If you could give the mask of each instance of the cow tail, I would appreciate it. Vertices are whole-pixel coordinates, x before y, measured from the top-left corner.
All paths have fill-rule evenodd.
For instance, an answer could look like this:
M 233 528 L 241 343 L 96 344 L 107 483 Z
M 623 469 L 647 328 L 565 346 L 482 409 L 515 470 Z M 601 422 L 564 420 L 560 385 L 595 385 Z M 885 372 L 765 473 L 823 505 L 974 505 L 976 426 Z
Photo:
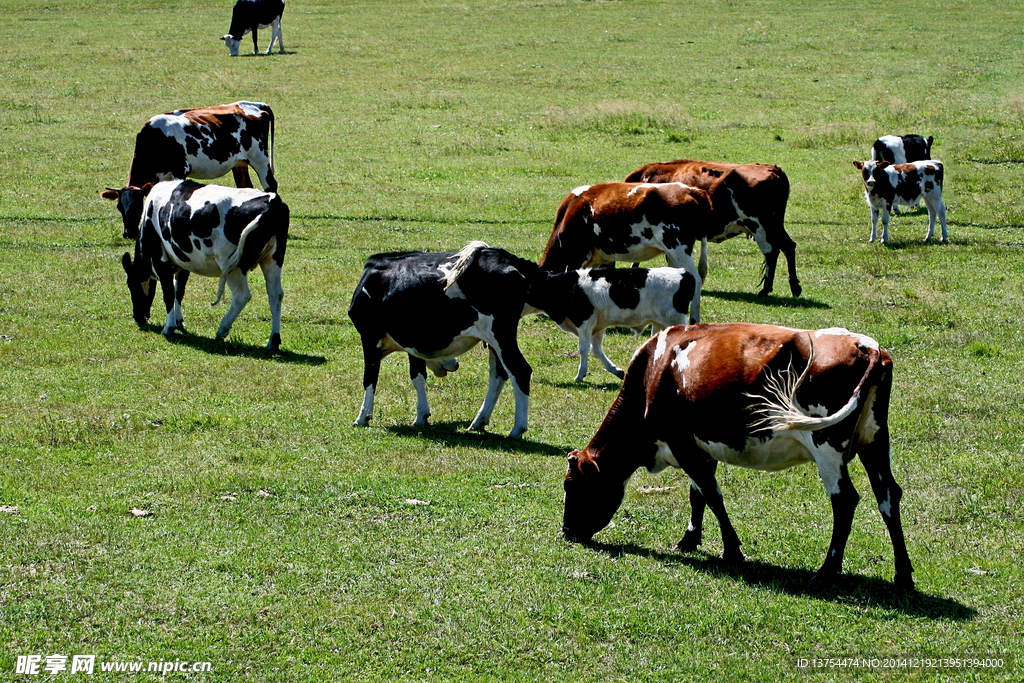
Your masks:
M 275 117 L 273 111 L 267 106 L 267 111 L 269 115 L 270 129 L 269 152 L 269 159 L 271 172 L 275 172 L 274 154 L 275 132 Z
M 488 248 L 488 245 L 482 241 L 471 241 L 456 254 L 456 259 L 448 271 L 440 279 L 444 284 L 444 288 L 446 291 L 453 286 L 472 264 L 481 249 Z
M 761 417 L 749 426 L 753 429 L 766 429 L 773 432 L 792 430 L 816 431 L 833 426 L 841 422 L 855 412 L 860 402 L 861 393 L 882 357 L 880 351 L 869 348 L 869 362 L 866 370 L 847 404 L 835 413 L 821 417 L 808 415 L 797 405 L 795 396 L 798 389 L 806 379 L 814 359 L 814 347 L 810 335 L 808 335 L 811 351 L 804 371 L 793 381 L 792 376 L 792 364 L 787 378 L 783 378 L 781 373 L 777 376 L 767 375 L 765 385 L 768 395 L 764 396 L 747 395 L 753 398 L 761 399 L 761 403 L 754 405 L 751 412 Z
M 223 268 L 219 279 L 216 299 L 210 306 L 215 306 L 219 304 L 222 298 L 228 274 L 238 267 L 249 234 L 260 225 L 261 220 L 266 214 L 262 214 L 247 225 L 240 235 L 238 243 L 235 249 L 229 257 Z

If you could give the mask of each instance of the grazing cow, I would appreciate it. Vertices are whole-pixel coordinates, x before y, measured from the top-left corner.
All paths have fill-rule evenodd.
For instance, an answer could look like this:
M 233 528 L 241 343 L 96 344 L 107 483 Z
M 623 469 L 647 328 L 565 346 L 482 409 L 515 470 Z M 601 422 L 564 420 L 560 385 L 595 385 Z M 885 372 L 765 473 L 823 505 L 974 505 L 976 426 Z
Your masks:
M 167 311 L 163 335 L 170 336 L 183 327 L 180 297 L 176 295 L 174 274 L 185 271 L 219 279 L 216 304 L 221 300 L 226 283 L 231 288 L 232 302 L 216 333 L 219 338 L 226 337 L 235 319 L 251 298 L 246 273 L 259 265 L 264 275 L 272 320 L 272 329 L 267 349 L 277 350 L 280 345 L 280 323 L 282 298 L 281 273 L 286 247 L 290 210 L 278 195 L 249 188 L 231 188 L 213 185 L 206 186 L 189 180 L 176 180 L 145 187 L 148 195 L 133 259 L 126 252 L 122 259 L 133 306 L 133 317 L 141 326 L 148 320 L 155 291 L 154 280 L 159 280 Z
M 928 211 L 929 225 L 924 241 L 928 242 L 933 236 L 937 215 L 941 224 L 941 242 L 947 243 L 946 208 L 942 200 L 943 180 L 943 165 L 941 161 L 931 160 L 894 165 L 886 161 L 854 161 L 854 166 L 862 172 L 866 200 L 870 208 L 872 226 L 869 241 L 874 242 L 877 236 L 877 224 L 881 213 L 883 228 L 881 242 L 889 242 L 888 229 L 890 213 L 894 205 L 910 206 L 923 199 Z
M 515 395 L 515 418 L 510 437 L 518 439 L 527 428 L 531 368 L 518 348 L 517 327 L 526 305 L 529 286 L 539 271 L 536 264 L 475 240 L 456 253 L 392 253 L 372 255 L 367 261 L 347 313 L 361 336 L 364 359 L 364 400 L 355 424 L 365 427 L 372 416 L 374 396 L 382 357 L 396 351 L 409 353 L 410 378 L 417 392 L 417 426 L 426 426 L 430 411 L 425 388 L 426 367 L 439 376 L 458 367 L 452 361 L 482 341 L 489 347 L 490 378 L 486 398 L 468 429 L 483 432 L 507 379 L 511 378 Z
M 927 160 L 931 160 L 931 149 L 934 138 L 930 136 L 926 139 L 919 135 L 907 135 L 903 136 L 888 135 L 878 138 L 871 147 L 871 159 L 877 161 L 887 161 L 892 164 L 902 164 L 910 162 Z
M 661 267 L 652 269 L 620 269 L 602 268 L 554 273 L 542 271 L 530 290 L 530 304 L 543 311 L 563 329 L 579 336 L 579 368 L 575 381 L 579 382 L 586 376 L 591 349 L 607 370 L 621 379 L 625 373 L 607 358 L 603 350 L 604 331 L 611 326 L 624 326 L 641 329 L 651 323 L 655 333 L 668 326 L 699 322 L 699 303 L 700 279 L 695 273 L 682 269 Z
M 847 468 L 855 453 L 861 458 L 894 548 L 896 586 L 912 589 L 913 581 L 900 518 L 901 489 L 891 474 L 888 412 L 892 380 L 892 360 L 871 338 L 839 328 L 810 331 L 741 323 L 670 327 L 639 348 L 629 365 L 620 393 L 587 448 L 570 452 L 566 477 L 563 532 L 567 540 L 585 542 L 607 525 L 623 500 L 626 483 L 640 466 L 655 474 L 670 466 L 683 469 L 690 480 L 691 521 L 677 549 L 691 552 L 701 544 L 705 504 L 710 506 L 720 525 L 726 561 L 743 561 L 740 541 L 727 515 L 715 474 L 719 462 L 773 472 L 805 462 L 814 462 L 831 500 L 834 522 L 830 549 L 815 578 L 825 583 L 840 571 L 858 497 Z
M 259 54 L 257 39 L 258 29 L 272 28 L 271 37 L 266 54 L 270 54 L 275 38 L 279 46 L 279 54 L 284 52 L 281 22 L 285 4 L 282 0 L 237 0 L 233 7 L 229 32 L 221 38 L 229 50 L 230 56 L 237 56 L 239 51 L 241 39 L 251 31 L 254 48 L 254 54 Z
M 126 186 L 120 189 L 107 188 L 100 196 L 116 202 L 123 219 L 123 237 L 135 240 L 141 219 L 145 193 L 141 189 L 145 184 L 184 178 L 215 179 L 232 171 L 237 187 L 252 187 L 247 170 L 250 164 L 256 172 L 265 192 L 276 192 L 277 185 L 273 170 L 274 115 L 268 104 L 241 101 L 230 104 L 203 108 L 178 110 L 153 117 L 144 124 L 137 135 Z
M 718 243 L 737 235 L 744 234 L 754 239 L 764 256 L 763 286 L 758 296 L 767 296 L 773 289 L 777 261 L 780 251 L 785 254 L 788 263 L 790 288 L 793 296 L 799 296 L 803 291 L 796 274 L 795 243 L 784 228 L 784 218 L 790 190 L 789 178 L 778 166 L 759 164 L 734 164 L 689 160 L 678 160 L 673 162 L 648 164 L 632 172 L 626 177 L 626 182 L 680 182 L 703 189 L 709 193 L 712 207 L 712 220 L 702 246 L 699 269 L 700 276 L 706 279 L 708 267 L 707 254 L 707 241 Z
M 624 261 L 639 262 L 664 253 L 670 266 L 694 272 L 693 249 L 695 242 L 703 237 L 709 223 L 711 204 L 706 192 L 677 182 L 661 184 L 641 183 L 609 183 L 575 188 L 561 203 L 557 210 L 553 230 L 540 262 L 541 269 L 558 272 Z

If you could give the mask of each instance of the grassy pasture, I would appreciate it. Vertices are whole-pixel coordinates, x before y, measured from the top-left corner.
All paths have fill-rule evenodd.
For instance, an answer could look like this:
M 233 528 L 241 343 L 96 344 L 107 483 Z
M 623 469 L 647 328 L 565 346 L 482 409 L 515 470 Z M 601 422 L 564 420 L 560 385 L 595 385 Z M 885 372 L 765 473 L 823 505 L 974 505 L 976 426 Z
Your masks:
M 203 680 L 626 680 L 1019 680 L 1021 676 L 1024 339 L 1024 7 L 1018 2 L 585 2 L 574 0 L 367 3 L 289 0 L 283 23 L 286 54 L 231 59 L 217 38 L 227 30 L 231 2 L 6 0 L 0 86 L 0 503 L 18 511 L 0 514 L 0 680 L 12 679 L 18 654 L 96 654 L 98 660 L 200 660 L 214 664 Z M 344 311 L 366 255 L 386 249 L 455 249 L 473 238 L 539 258 L 558 202 L 574 185 L 620 179 L 642 163 L 683 157 L 778 163 L 794 183 L 786 225 L 796 241 L 804 297 L 755 300 L 760 254 L 744 239 L 713 246 L 702 312 L 705 322 L 740 320 L 814 328 L 840 325 L 876 337 L 896 358 L 892 422 L 895 476 L 905 490 L 903 515 L 919 594 L 892 593 L 892 549 L 861 468 L 850 467 L 861 496 L 842 578 L 828 591 L 807 585 L 827 549 L 832 511 L 811 466 L 774 474 L 720 468 L 720 483 L 749 562 L 724 567 L 717 525 L 709 515 L 702 552 L 676 553 L 689 513 L 684 474 L 637 474 L 614 521 L 591 548 L 566 544 L 559 535 L 565 454 L 591 437 L 619 388 L 596 361 L 583 386 L 573 384 L 575 340 L 536 316 L 521 323 L 520 342 L 534 372 L 529 432 L 520 444 L 504 440 L 512 419 L 511 390 L 495 411 L 492 437 L 463 434 L 486 390 L 486 353 L 475 349 L 447 379 L 428 381 L 434 427 L 414 430 L 415 396 L 402 358 L 385 360 L 372 427 L 352 428 L 361 395 L 362 352 Z M 242 99 L 267 101 L 277 113 L 276 174 L 292 213 L 280 358 L 261 351 L 271 324 L 259 273 L 251 275 L 254 297 L 224 345 L 212 339 L 223 308 L 210 309 L 216 282 L 193 278 L 184 304 L 188 333 L 174 343 L 134 324 L 120 266 L 120 217 L 97 193 L 124 181 L 136 130 L 153 113 Z M 893 218 L 891 246 L 868 245 L 869 215 L 854 166 L 878 134 L 931 133 L 946 169 L 951 245 L 923 245 L 924 211 Z M 798 671 L 798 656 L 1000 656 L 1001 670 Z M 605 349 L 622 365 L 639 341 L 629 334 L 610 334 Z M 784 264 L 775 291 L 787 295 Z M 155 512 L 136 520 L 130 507 Z

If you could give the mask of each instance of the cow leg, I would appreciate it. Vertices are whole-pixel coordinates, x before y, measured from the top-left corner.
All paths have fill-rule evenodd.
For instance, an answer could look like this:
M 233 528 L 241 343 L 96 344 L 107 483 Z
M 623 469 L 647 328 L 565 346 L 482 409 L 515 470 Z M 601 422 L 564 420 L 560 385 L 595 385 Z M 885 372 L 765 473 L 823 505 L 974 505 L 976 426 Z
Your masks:
M 888 428 L 883 426 L 870 444 L 862 444 L 858 449 L 858 454 L 866 470 L 882 517 L 887 527 L 894 550 L 895 564 L 894 582 L 897 588 L 911 590 L 915 586 L 912 577 L 913 569 L 908 554 L 900 514 L 900 502 L 903 491 L 892 476 Z
M 510 438 L 518 438 L 527 430 L 530 384 L 532 369 L 518 348 L 516 330 L 518 323 L 518 313 L 511 319 L 510 330 L 496 330 L 494 342 L 492 346 L 511 380 L 515 394 L 515 414 L 513 428 L 509 435 Z
M 611 361 L 606 355 L 603 349 L 603 342 L 605 335 L 605 329 L 594 331 L 592 339 L 593 341 L 593 353 L 602 363 L 607 371 L 615 375 L 620 379 L 624 378 L 625 372 Z
M 279 350 L 281 342 L 280 332 L 281 312 L 283 297 L 283 291 L 281 283 L 281 267 L 276 260 L 271 259 L 260 264 L 265 280 L 269 306 L 272 319 L 272 328 L 270 337 L 266 348 L 273 351 Z
M 281 28 L 281 17 L 279 17 L 273 21 L 271 42 L 268 47 L 267 54 L 270 54 L 275 38 L 277 41 L 279 49 L 279 53 L 284 53 L 283 36 Z
M 841 456 L 836 454 L 835 458 L 823 457 L 816 459 L 820 475 L 830 498 L 833 511 L 833 532 L 827 557 L 815 576 L 814 581 L 819 584 L 828 584 L 841 569 L 844 554 L 851 528 L 855 510 L 860 498 L 849 476 L 847 465 L 838 461 Z
M 588 372 L 588 365 L 592 342 L 592 325 L 585 324 L 578 327 L 578 341 L 579 359 L 578 372 L 573 381 L 580 382 L 584 379 Z
M 802 292 L 802 287 L 799 282 L 797 275 L 796 261 L 795 252 L 796 244 L 791 238 L 788 245 L 782 249 L 786 257 L 789 275 L 789 281 L 791 292 L 794 297 L 799 297 Z
M 189 271 L 181 270 L 175 276 L 175 297 L 176 313 L 175 326 L 177 329 L 184 330 L 183 317 L 181 305 L 184 295 L 186 286 L 190 273 Z
M 169 270 L 165 269 L 159 273 L 159 278 L 166 310 L 166 319 L 162 334 L 168 337 L 172 336 L 176 330 L 176 323 L 181 310 L 177 304 L 174 273 Z
M 702 281 L 706 281 L 708 270 L 708 242 L 706 237 L 703 237 L 701 241 L 702 248 L 698 267 L 697 271 Z
M 779 249 L 768 245 L 770 250 L 764 253 L 764 271 L 762 279 L 763 285 L 757 296 L 762 297 L 768 296 L 773 290 L 775 274 L 779 253 Z
M 418 427 L 426 427 L 430 416 L 430 410 L 426 393 L 426 364 L 425 360 L 411 355 L 409 357 L 409 373 L 411 381 L 417 393 L 417 416 L 414 424 Z
M 236 318 L 251 298 L 251 294 L 245 274 L 240 269 L 236 268 L 225 277 L 227 286 L 231 289 L 232 299 L 228 310 L 222 319 L 216 334 L 217 338 L 223 339 L 228 335 Z
M 740 549 L 740 541 L 733 527 L 725 509 L 723 497 L 715 476 L 717 464 L 711 459 L 689 458 L 683 468 L 691 482 L 691 488 L 695 487 L 705 502 L 715 515 L 719 523 L 724 548 L 723 559 L 728 562 L 740 562 L 745 559 Z
M 258 55 L 259 53 L 257 38 L 258 30 L 255 25 L 252 30 L 252 36 L 254 47 L 254 55 Z
M 706 501 L 699 489 L 691 482 L 689 493 L 689 499 L 691 507 L 691 518 L 684 536 L 677 545 L 677 550 L 684 552 L 693 552 L 702 544 L 702 530 Z M 717 461 L 711 461 L 710 465 L 713 475 L 717 468 Z
M 277 183 L 268 157 L 260 151 L 257 155 L 253 153 L 257 150 L 250 148 L 250 165 L 256 173 L 264 191 L 271 192 L 276 192 L 277 188 Z M 255 141 L 253 145 L 259 145 Z
M 870 208 L 871 214 L 871 228 L 869 240 L 869 244 L 875 242 L 877 237 L 877 227 L 879 216 L 879 209 L 872 205 Z
M 232 168 L 232 175 L 237 187 L 242 188 L 253 188 L 248 172 L 248 164 L 242 163 Z
M 487 393 L 478 413 L 470 425 L 468 430 L 483 432 L 489 421 L 491 415 L 508 377 L 506 370 L 493 346 L 489 346 L 489 380 Z
M 364 361 L 364 370 L 363 377 L 364 395 L 362 405 L 354 426 L 366 426 L 372 417 L 375 389 L 378 378 L 383 353 L 381 347 L 381 336 L 371 337 L 361 332 Z
M 888 227 L 890 219 L 890 213 L 893 205 L 887 203 L 883 206 L 881 215 L 882 227 L 883 225 L 881 243 L 889 243 L 889 238 Z
M 938 201 L 937 211 L 941 226 L 941 243 L 948 243 L 948 237 L 946 219 L 946 208 L 941 198 Z

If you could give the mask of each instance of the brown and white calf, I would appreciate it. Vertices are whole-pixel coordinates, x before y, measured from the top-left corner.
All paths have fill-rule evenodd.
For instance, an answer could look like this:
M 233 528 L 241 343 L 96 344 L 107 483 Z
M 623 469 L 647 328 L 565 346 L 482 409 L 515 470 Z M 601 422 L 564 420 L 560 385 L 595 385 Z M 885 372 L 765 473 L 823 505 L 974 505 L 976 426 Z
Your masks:
M 226 337 L 238 315 L 251 298 L 246 273 L 259 265 L 264 275 L 272 321 L 271 333 L 267 348 L 277 350 L 281 344 L 280 331 L 282 298 L 281 277 L 289 224 L 289 208 L 278 195 L 249 188 L 233 188 L 195 183 L 189 179 L 145 185 L 146 198 L 144 216 L 136 242 L 134 258 L 126 252 L 122 259 L 133 307 L 133 317 L 140 326 L 148 320 L 157 282 L 161 287 L 167 313 L 163 334 L 169 337 L 184 327 L 180 293 L 175 286 L 183 281 L 176 275 L 190 272 L 219 279 L 216 304 L 220 302 L 226 284 L 232 290 L 231 304 L 216 333 L 218 338 Z
M 933 236 L 937 216 L 941 224 L 941 242 L 947 242 L 946 208 L 942 196 L 944 178 L 942 161 L 933 160 L 893 165 L 887 161 L 854 161 L 854 166 L 861 171 L 866 201 L 870 207 L 872 225 L 869 242 L 876 241 L 878 220 L 880 214 L 883 228 L 881 242 L 889 242 L 888 226 L 892 209 L 895 205 L 912 206 L 923 200 L 928 212 L 929 226 L 924 241 L 929 241 Z
M 684 159 L 670 162 L 648 164 L 630 173 L 626 178 L 626 182 L 680 182 L 709 192 L 712 209 L 712 217 L 707 236 L 702 242 L 699 270 L 701 277 L 707 279 L 707 241 L 718 243 L 738 235 L 746 235 L 754 240 L 764 256 L 763 287 L 757 296 L 766 296 L 772 291 L 779 252 L 784 253 L 788 263 L 790 289 L 795 297 L 803 291 L 796 274 L 795 243 L 785 230 L 784 221 L 790 190 L 789 179 L 779 166 L 760 164 L 735 164 Z
M 561 203 L 557 210 L 553 229 L 540 262 L 541 269 L 559 272 L 623 261 L 639 262 L 664 254 L 670 266 L 694 272 L 693 247 L 704 235 L 710 221 L 711 203 L 705 191 L 679 183 L 613 183 L 576 187 Z
M 741 323 L 669 327 L 638 349 L 629 366 L 620 393 L 587 448 L 570 452 L 566 477 L 563 529 L 566 539 L 585 542 L 606 526 L 623 501 L 626 484 L 640 466 L 656 474 L 669 466 L 683 469 L 690 480 L 691 522 L 677 548 L 693 552 L 701 543 L 705 505 L 709 506 L 720 524 L 726 561 L 742 561 L 741 543 L 728 517 L 715 475 L 719 462 L 771 472 L 813 461 L 832 503 L 834 522 L 830 549 L 815 578 L 826 582 L 839 572 L 859 497 L 849 477 L 848 462 L 857 454 L 865 468 L 895 552 L 895 585 L 909 589 L 914 585 L 900 517 L 901 489 L 892 476 L 888 416 L 893 370 L 891 357 L 871 338 L 839 328 L 810 331 Z
M 579 337 L 579 366 L 575 381 L 582 381 L 588 371 L 588 357 L 592 351 L 608 371 L 622 379 L 625 373 L 604 354 L 603 345 L 605 330 L 613 325 L 641 329 L 652 323 L 655 334 L 668 326 L 699 322 L 699 307 L 700 279 L 696 273 L 680 268 L 663 267 L 651 269 L 622 269 L 602 268 L 554 273 L 542 271 L 530 288 L 529 303 L 549 316 L 562 329 Z
M 123 219 L 123 237 L 136 239 L 146 193 L 141 190 L 147 184 L 186 178 L 214 179 L 232 172 L 237 187 L 253 187 L 248 175 L 249 165 L 256 171 L 264 191 L 276 193 L 277 185 L 273 170 L 274 114 L 269 106 L 263 103 L 242 101 L 229 104 L 202 108 L 178 110 L 150 118 L 138 132 L 126 185 L 121 189 L 108 188 L 101 193 L 102 197 L 116 202 Z

